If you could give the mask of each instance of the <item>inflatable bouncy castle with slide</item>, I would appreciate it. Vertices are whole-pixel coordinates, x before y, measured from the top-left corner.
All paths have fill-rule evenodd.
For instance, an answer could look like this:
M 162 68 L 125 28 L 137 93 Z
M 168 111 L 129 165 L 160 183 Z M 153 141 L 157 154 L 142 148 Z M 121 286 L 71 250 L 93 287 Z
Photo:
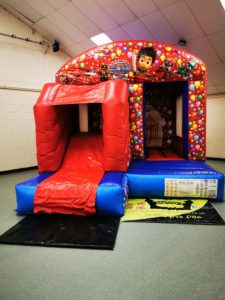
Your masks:
M 97 47 L 75 57 L 62 66 L 56 75 L 56 82 L 45 85 L 34 108 L 36 127 L 36 135 L 38 170 L 38 176 L 16 185 L 17 207 L 17 214 L 42 213 L 56 213 L 80 215 L 99 214 L 123 216 L 127 198 L 204 198 L 216 201 L 223 201 L 224 179 L 223 175 L 210 167 L 204 162 L 206 155 L 206 66 L 202 61 L 184 50 L 160 42 L 137 40 L 133 41 L 119 41 Z

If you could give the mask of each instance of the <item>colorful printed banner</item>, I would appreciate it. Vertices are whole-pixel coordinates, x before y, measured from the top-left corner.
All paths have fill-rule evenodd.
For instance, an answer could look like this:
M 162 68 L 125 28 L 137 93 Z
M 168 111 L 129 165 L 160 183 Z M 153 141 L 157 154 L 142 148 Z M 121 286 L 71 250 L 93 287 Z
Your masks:
M 164 223 L 182 223 L 186 224 L 225 225 L 225 222 L 212 205 L 208 200 L 202 199 L 129 199 L 126 205 L 125 211 L 125 215 L 122 217 L 121 221 L 155 222 Z

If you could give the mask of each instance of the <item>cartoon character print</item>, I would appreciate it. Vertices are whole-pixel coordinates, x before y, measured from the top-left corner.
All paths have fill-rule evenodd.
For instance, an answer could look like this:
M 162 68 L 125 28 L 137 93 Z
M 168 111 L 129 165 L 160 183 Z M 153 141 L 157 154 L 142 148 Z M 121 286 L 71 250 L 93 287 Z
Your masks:
M 61 73 L 59 75 L 60 82 L 63 84 L 69 84 L 70 82 L 69 78 L 68 78 L 65 74 Z
M 174 73 L 178 74 L 183 75 L 183 79 L 188 80 L 186 79 L 191 79 L 193 77 L 191 73 L 195 68 L 197 64 L 197 62 L 195 61 L 188 61 L 186 65 L 182 65 L 178 66 L 178 70 Z
M 146 75 L 146 73 L 151 67 L 155 60 L 156 56 L 156 52 L 153 47 L 145 47 L 140 50 L 137 55 L 137 63 L 136 61 L 137 66 L 137 70 L 134 69 L 135 73 L 137 74 Z
M 100 76 L 100 80 L 103 81 L 107 81 L 108 79 L 108 66 L 106 65 L 102 65 L 101 67 Z
M 167 60 L 166 59 L 162 66 L 161 66 L 155 71 L 158 73 L 163 73 L 163 77 L 161 78 L 166 79 L 173 76 L 171 71 L 173 65 L 171 61 Z

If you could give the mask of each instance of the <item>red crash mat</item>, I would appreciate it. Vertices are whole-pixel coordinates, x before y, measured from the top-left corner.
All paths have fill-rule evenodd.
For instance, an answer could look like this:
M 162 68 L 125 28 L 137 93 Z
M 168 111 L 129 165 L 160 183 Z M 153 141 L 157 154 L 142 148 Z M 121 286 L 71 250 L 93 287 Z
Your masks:
M 95 200 L 97 187 L 104 173 L 102 161 L 103 161 L 103 144 L 101 136 L 80 136 L 76 137 L 72 137 L 64 159 L 62 167 L 53 175 L 39 184 L 35 194 L 34 205 L 34 212 L 56 213 L 82 215 L 86 215 L 95 213 Z

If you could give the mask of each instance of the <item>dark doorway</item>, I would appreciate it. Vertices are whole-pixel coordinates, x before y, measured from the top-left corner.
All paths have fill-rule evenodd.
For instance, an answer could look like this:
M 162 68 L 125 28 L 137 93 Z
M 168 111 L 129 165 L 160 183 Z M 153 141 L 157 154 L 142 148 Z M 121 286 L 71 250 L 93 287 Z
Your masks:
M 165 83 L 144 83 L 144 120 L 145 142 L 145 158 L 148 160 L 180 160 L 187 159 L 187 143 L 188 103 L 188 92 L 187 83 L 181 82 L 169 82 Z

